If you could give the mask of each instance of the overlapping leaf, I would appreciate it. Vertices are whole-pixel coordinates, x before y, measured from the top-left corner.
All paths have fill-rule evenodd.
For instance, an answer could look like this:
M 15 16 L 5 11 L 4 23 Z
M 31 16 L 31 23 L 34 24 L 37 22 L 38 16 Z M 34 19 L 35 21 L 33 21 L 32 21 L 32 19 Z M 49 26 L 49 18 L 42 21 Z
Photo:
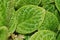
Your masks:
M 41 24 L 43 19 L 44 19 L 45 14 L 45 10 L 43 8 L 36 6 L 32 5 L 29 5 L 21 7 L 19 10 L 17 10 L 16 14 L 17 12 L 17 19 L 18 23 L 17 27 L 16 32 L 24 34 L 31 33 L 35 31 L 36 29 L 37 31 L 37 27 Z
M 37 30 L 37 27 L 39 31 L 40 30 L 42 29 L 42 30 L 46 29 L 55 31 L 59 23 L 57 17 L 52 13 L 45 11 L 43 8 L 32 5 L 27 5 L 29 6 L 24 6 L 17 11 L 16 14 L 17 12 L 17 17 L 18 25 L 16 31 L 19 33 L 25 34 L 35 32 L 33 31 Z
M 51 3 L 55 2 L 55 0 L 42 0 L 42 5 L 50 4 Z
M 42 29 L 53 30 L 53 31 L 57 30 L 57 28 L 59 24 L 59 22 L 57 18 L 53 13 L 46 11 L 45 17 L 41 25 L 38 29 L 42 30 L 40 29 L 44 30 Z
M 41 0 L 16 0 L 15 8 L 16 6 L 16 8 L 20 8 L 21 6 L 28 5 L 39 5 L 41 2 Z
M 0 27 L 0 40 L 7 40 L 8 38 L 8 30 L 5 26 L 1 26 L 3 27 Z
M 14 11 L 15 0 L 8 0 L 7 4 L 7 8 L 5 9 L 7 9 L 6 16 L 6 26 L 8 27 L 9 31 L 9 33 L 13 33 L 15 31 L 17 23 L 16 21 L 15 10 Z
M 56 34 L 54 32 L 47 30 L 42 30 L 40 31 L 39 31 L 32 35 L 30 39 L 28 40 L 56 40 Z
M 60 0 L 55 0 L 55 4 L 58 10 L 60 11 Z
M 6 12 L 7 0 L 6 1 L 4 0 L 0 0 L 0 26 L 6 25 L 5 24 L 5 19 L 4 19 L 6 15 L 5 16 Z

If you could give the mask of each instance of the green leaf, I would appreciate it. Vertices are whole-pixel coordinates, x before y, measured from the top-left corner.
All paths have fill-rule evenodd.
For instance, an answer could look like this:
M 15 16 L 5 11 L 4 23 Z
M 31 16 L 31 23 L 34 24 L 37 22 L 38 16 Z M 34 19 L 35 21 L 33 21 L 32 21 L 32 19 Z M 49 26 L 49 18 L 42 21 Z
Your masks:
M 60 33 L 57 38 L 57 40 L 60 40 Z
M 39 5 L 41 2 L 41 0 L 16 0 L 15 8 L 16 6 L 16 8 L 20 8 L 21 6 L 28 5 Z
M 53 13 L 46 11 L 42 8 L 37 6 L 32 5 L 29 5 L 21 7 L 16 13 L 17 15 L 17 20 L 18 24 L 17 27 L 16 32 L 23 34 L 26 34 L 34 32 L 36 29 L 37 31 L 37 27 L 39 31 L 40 30 L 42 29 L 42 30 L 46 29 L 54 31 L 57 30 L 57 27 L 59 23 L 57 18 Z
M 45 4 L 47 5 L 43 5 L 43 8 L 48 11 L 51 12 L 58 17 L 59 17 L 59 14 L 57 9 L 56 9 L 54 4 Z
M 55 4 L 45 4 L 47 5 L 43 5 L 43 8 L 48 11 L 53 13 L 58 19 L 60 22 L 60 17 L 58 11 L 55 6 Z
M 15 11 L 14 7 L 15 3 L 15 0 L 8 0 L 7 4 L 7 8 L 6 19 L 6 26 L 8 27 L 9 31 L 10 35 L 11 34 L 15 31 L 17 23 L 16 20 Z
M 60 25 L 59 23 L 58 29 L 60 32 Z
M 0 0 L 0 26 L 6 25 L 5 24 L 5 19 L 4 19 L 6 15 L 5 16 L 6 12 L 6 5 L 7 3 L 6 2 L 8 1 L 4 0 Z
M 45 17 L 41 25 L 38 29 L 41 30 L 45 29 L 49 30 L 56 31 L 59 24 L 59 22 L 57 18 L 53 13 L 46 11 Z
M 17 33 L 26 34 L 34 32 L 36 29 L 37 31 L 38 25 L 39 27 L 42 22 L 44 18 L 45 14 L 45 10 L 42 8 L 37 6 L 31 5 L 26 5 L 28 6 L 24 6 L 17 10 L 16 12 L 17 16 L 17 20 L 18 24 L 16 30 Z
M 25 35 L 25 40 L 28 40 L 31 36 L 32 35 Z
M 8 30 L 5 26 L 1 26 L 3 27 L 0 27 L 0 40 L 7 40 L 8 38 Z
M 43 8 L 53 13 L 54 13 L 56 9 L 54 4 L 47 4 L 42 6 L 44 7 Z
M 48 30 L 41 30 L 32 35 L 30 39 L 28 40 L 56 40 L 56 33 L 53 32 Z
M 55 0 L 42 0 L 42 5 L 50 4 L 51 3 L 55 2 Z
M 60 0 L 55 0 L 55 4 L 58 10 L 60 11 Z

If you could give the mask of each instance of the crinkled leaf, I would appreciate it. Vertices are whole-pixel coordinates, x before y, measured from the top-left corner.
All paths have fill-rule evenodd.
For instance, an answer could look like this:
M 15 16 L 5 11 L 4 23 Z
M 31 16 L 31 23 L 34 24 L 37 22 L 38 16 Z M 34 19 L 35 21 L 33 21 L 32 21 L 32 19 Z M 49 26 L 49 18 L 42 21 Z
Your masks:
M 16 8 L 20 8 L 21 6 L 28 5 L 32 5 L 30 4 L 35 5 L 39 5 L 41 2 L 41 0 L 16 0 L 15 8 L 16 6 Z
M 6 12 L 6 5 L 7 3 L 6 2 L 8 1 L 4 0 L 0 0 L 0 26 L 6 25 L 5 24 L 5 19 L 4 19 L 6 15 L 5 16 Z
M 43 8 L 36 6 L 32 5 L 29 5 L 21 7 L 19 10 L 17 10 L 16 14 L 17 12 L 17 19 L 18 23 L 17 27 L 16 32 L 24 34 L 26 34 L 34 32 L 36 29 L 37 31 L 37 27 L 41 24 L 43 19 L 44 19 L 45 11 Z
M 60 0 L 55 0 L 55 4 L 58 10 L 60 11 Z
M 8 38 L 8 30 L 5 26 L 1 26 L 3 27 L 0 27 L 0 40 L 7 40 Z
M 47 30 L 41 30 L 32 35 L 30 39 L 28 40 L 56 40 L 56 34 L 54 32 Z
M 43 5 L 43 8 L 53 13 L 54 13 L 54 12 L 56 9 L 54 4 L 45 4 L 47 5 Z
M 50 4 L 51 3 L 55 2 L 55 0 L 42 0 L 42 5 Z
M 35 31 L 35 29 L 36 31 L 38 27 L 38 31 L 39 30 L 43 29 L 41 30 L 46 29 L 50 30 L 55 31 L 59 23 L 57 17 L 52 13 L 44 10 L 43 8 L 32 5 L 27 5 L 29 6 L 24 6 L 19 9 L 16 13 L 17 13 L 17 19 L 18 23 L 17 27 L 16 32 L 24 34 L 31 33 Z
M 43 29 L 41 30 L 45 29 L 54 31 L 58 29 L 57 28 L 59 24 L 59 22 L 57 18 L 53 13 L 46 11 L 45 17 L 41 25 L 38 29 L 40 30 Z
M 14 11 L 15 0 L 8 0 L 7 4 L 7 8 L 6 19 L 6 25 L 8 28 L 9 29 L 9 33 L 13 33 L 15 31 L 17 23 L 16 21 L 15 10 Z
M 55 6 L 54 4 L 45 4 L 47 5 L 43 5 L 43 8 L 48 11 L 51 12 L 60 20 L 60 17 L 58 11 Z

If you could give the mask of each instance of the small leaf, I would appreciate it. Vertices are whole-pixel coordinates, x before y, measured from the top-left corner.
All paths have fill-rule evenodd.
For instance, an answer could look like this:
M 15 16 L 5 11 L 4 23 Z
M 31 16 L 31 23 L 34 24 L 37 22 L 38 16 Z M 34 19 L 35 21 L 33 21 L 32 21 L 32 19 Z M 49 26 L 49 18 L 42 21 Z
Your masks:
M 43 8 L 53 13 L 54 13 L 56 9 L 54 4 L 47 4 L 42 6 L 44 7 Z
M 60 33 L 57 38 L 57 40 L 60 40 Z
M 8 38 L 8 30 L 5 26 L 1 26 L 3 27 L 0 27 L 0 40 L 7 40 Z
M 31 36 L 32 35 L 25 35 L 25 40 L 28 40 Z
M 60 11 L 60 0 L 55 0 L 55 4 L 58 10 Z
M 56 31 L 59 24 L 59 22 L 57 18 L 53 13 L 46 11 L 45 17 L 41 25 L 38 29 L 41 30 L 45 29 L 49 30 Z
M 58 11 L 55 6 L 54 4 L 45 4 L 47 5 L 43 5 L 43 8 L 48 11 L 51 12 L 60 20 L 60 17 Z
M 60 32 L 60 25 L 59 23 L 58 29 Z

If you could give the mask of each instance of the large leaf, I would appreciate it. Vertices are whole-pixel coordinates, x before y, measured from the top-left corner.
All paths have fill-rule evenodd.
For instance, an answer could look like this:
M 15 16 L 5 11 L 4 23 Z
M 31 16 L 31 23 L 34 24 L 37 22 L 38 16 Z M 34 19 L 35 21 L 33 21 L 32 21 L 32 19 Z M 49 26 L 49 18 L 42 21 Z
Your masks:
M 32 35 L 30 39 L 28 40 L 56 40 L 56 34 L 54 32 L 47 30 L 41 30 Z
M 18 23 L 17 27 L 16 32 L 24 34 L 27 34 L 35 31 L 36 29 L 37 31 L 37 28 L 42 22 L 44 18 L 45 14 L 45 10 L 42 8 L 37 6 L 31 5 L 26 5 L 28 6 L 24 6 L 19 9 L 18 9 L 16 13 L 17 13 L 17 19 Z

